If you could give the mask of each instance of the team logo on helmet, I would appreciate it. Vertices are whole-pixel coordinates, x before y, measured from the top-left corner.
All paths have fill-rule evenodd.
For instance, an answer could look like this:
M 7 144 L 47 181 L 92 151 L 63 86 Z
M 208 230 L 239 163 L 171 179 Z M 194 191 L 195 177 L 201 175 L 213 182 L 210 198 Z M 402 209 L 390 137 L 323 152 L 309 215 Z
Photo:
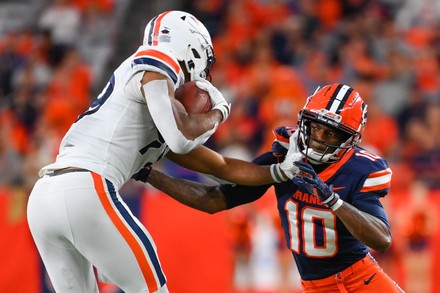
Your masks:
M 164 43 L 169 43 L 171 40 L 171 38 L 169 34 L 170 33 L 169 29 L 165 28 L 166 29 L 161 30 L 160 34 L 158 38 L 158 41 Z

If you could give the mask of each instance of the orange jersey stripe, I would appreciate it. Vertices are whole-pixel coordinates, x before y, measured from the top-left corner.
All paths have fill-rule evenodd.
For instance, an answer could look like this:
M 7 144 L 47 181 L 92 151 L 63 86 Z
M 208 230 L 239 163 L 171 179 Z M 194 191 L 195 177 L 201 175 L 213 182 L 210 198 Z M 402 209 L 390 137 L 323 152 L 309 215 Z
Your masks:
M 390 168 L 387 168 L 387 169 L 375 172 L 370 174 L 366 180 L 365 179 L 364 185 L 361 190 L 361 192 L 365 192 L 381 190 L 388 188 L 390 188 L 391 184 L 391 180 L 392 172 Z
M 287 143 L 288 145 L 289 141 L 289 138 L 283 136 L 279 134 L 275 131 L 274 130 L 272 131 L 275 137 L 275 141 L 279 141 L 283 143 Z
M 165 62 L 172 67 L 177 74 L 179 74 L 181 69 L 177 62 L 169 56 L 159 51 L 152 49 L 147 49 L 142 51 L 141 51 L 136 54 L 135 57 L 144 56 L 152 56 Z
M 382 190 L 388 188 L 390 188 L 391 184 L 392 183 L 389 182 L 385 183 L 373 186 L 363 187 L 361 190 L 361 192 L 366 192 Z
M 113 207 L 107 196 L 107 194 L 103 184 L 101 176 L 93 172 L 91 172 L 93 178 L 95 189 L 102 204 L 106 212 L 115 226 L 118 230 L 129 246 L 133 252 L 138 263 L 141 269 L 143 275 L 148 287 L 150 293 L 158 290 L 158 285 L 156 281 L 150 266 L 147 260 L 141 247 L 136 239 L 125 225 L 116 212 Z
M 156 20 L 154 29 L 153 34 L 153 36 L 156 36 L 156 38 L 153 38 L 153 42 L 152 44 L 153 46 L 158 45 L 158 43 L 157 36 L 159 35 L 159 31 L 161 23 L 162 18 L 171 11 L 167 11 L 158 16 L 157 20 Z
M 372 173 L 367 177 L 370 178 L 375 178 L 390 174 L 392 173 L 390 169 L 388 167 L 387 169 Z
M 340 161 L 336 163 L 330 164 L 330 166 L 320 173 L 318 175 L 324 182 L 328 180 L 335 174 L 337 170 L 341 168 L 341 166 L 345 164 L 354 153 L 354 149 L 350 149 Z

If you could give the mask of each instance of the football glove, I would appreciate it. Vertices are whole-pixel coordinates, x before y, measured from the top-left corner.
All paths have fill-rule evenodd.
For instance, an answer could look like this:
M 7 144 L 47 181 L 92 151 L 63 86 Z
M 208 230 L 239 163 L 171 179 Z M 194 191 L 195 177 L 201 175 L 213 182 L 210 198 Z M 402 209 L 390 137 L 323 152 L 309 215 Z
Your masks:
M 148 179 L 150 173 L 152 169 L 152 166 L 150 165 L 146 165 L 138 172 L 132 175 L 131 179 L 133 179 L 137 181 L 140 181 L 146 183 Z
M 212 110 L 216 109 L 220 111 L 223 117 L 222 122 L 224 122 L 228 117 L 230 113 L 231 109 L 231 103 L 228 103 L 223 96 L 219 90 L 208 81 L 206 80 L 198 79 L 196 82 L 197 87 L 209 93 L 212 105 Z
M 301 180 L 306 183 L 311 185 L 313 187 L 315 194 L 319 199 L 322 202 L 328 207 L 334 211 L 341 206 L 343 202 L 340 198 L 338 194 L 334 192 L 332 187 L 323 182 L 313 169 L 311 165 L 304 162 L 293 162 L 300 170 L 299 174 L 296 178 Z M 302 182 L 295 181 L 297 184 Z
M 282 163 L 272 164 L 270 169 L 272 177 L 275 182 L 279 183 L 294 178 L 299 172 L 299 168 L 293 162 L 301 161 L 305 156 L 298 150 L 297 141 L 298 131 L 296 131 L 289 137 L 289 148 L 287 152 L 286 156 Z

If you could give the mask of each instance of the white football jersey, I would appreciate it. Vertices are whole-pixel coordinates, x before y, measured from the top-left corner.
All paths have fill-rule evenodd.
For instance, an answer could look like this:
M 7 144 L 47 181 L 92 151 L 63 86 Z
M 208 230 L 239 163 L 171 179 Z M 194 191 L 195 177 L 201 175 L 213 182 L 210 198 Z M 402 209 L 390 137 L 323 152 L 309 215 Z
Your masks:
M 153 71 L 163 74 L 173 81 L 175 89 L 184 82 L 184 75 L 176 59 L 168 52 L 157 47 L 141 46 L 135 53 L 124 61 L 115 71 L 104 89 L 88 110 L 79 116 L 77 120 L 71 127 L 62 140 L 56 162 L 43 168 L 40 172 L 40 176 L 49 170 L 70 167 L 84 168 L 99 174 L 112 182 L 118 189 L 146 164 L 156 162 L 170 150 L 154 123 L 141 89 L 141 81 L 144 71 Z

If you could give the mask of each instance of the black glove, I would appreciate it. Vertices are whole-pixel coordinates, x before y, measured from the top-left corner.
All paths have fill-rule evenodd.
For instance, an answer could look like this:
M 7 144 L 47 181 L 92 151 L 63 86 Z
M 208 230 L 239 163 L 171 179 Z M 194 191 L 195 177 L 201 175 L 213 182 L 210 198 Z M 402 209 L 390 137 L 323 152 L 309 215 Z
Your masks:
M 133 179 L 137 181 L 140 181 L 146 183 L 148 179 L 148 177 L 152 169 L 152 166 L 150 165 L 146 165 L 138 172 L 132 175 L 131 179 Z
M 323 182 L 316 173 L 310 164 L 304 162 L 298 161 L 293 163 L 301 170 L 299 174 L 296 178 L 300 179 L 306 183 L 310 184 L 314 189 L 316 194 L 321 202 L 322 202 L 328 207 L 333 210 L 335 210 L 340 207 L 343 203 L 338 194 L 334 192 L 332 187 Z

